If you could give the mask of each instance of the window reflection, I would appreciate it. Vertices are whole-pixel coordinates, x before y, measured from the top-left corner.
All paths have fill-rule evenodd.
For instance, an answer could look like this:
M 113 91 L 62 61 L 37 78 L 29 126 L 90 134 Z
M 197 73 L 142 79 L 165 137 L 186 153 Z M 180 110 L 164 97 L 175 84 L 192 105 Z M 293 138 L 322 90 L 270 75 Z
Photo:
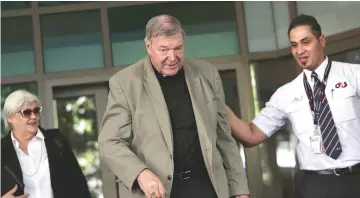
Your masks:
M 35 57 L 33 41 L 33 34 L 32 21 L 31 17 L 17 17 L 15 18 L 9 18 L 1 19 L 1 76 L 29 75 L 35 73 Z
M 358 20 L 352 20 L 360 18 L 360 12 L 358 12 L 360 5 L 359 1 L 333 1 L 329 2 L 311 1 L 296 1 L 297 15 L 304 14 L 311 15 L 315 17 L 321 25 L 322 32 L 326 37 L 332 35 L 348 31 L 359 27 L 359 23 Z
M 91 11 L 63 13 L 57 14 L 49 14 L 41 16 L 41 34 L 42 32 L 45 72 L 54 72 L 85 69 L 94 68 L 99 68 L 103 66 L 103 54 L 100 23 L 100 10 L 91 10 Z
M 182 24 L 187 35 L 185 39 L 185 56 L 195 58 L 212 57 L 239 54 L 236 21 L 235 7 L 234 2 L 168 2 L 162 3 L 132 6 L 113 8 L 109 8 L 108 13 L 113 59 L 113 66 L 123 66 L 135 63 L 147 54 L 144 44 L 145 28 L 147 21 L 152 17 L 162 14 L 168 14 L 177 18 Z
M 62 5 L 75 4 L 81 4 L 88 3 L 91 1 L 40 1 L 39 4 L 39 6 L 43 7 L 44 6 L 58 6 Z
M 86 178 L 92 197 L 97 198 L 102 197 L 102 183 L 100 169 L 100 161 L 98 149 L 97 134 L 97 128 L 95 98 L 94 96 L 82 96 L 78 97 L 59 98 L 55 100 L 57 115 L 58 115 L 57 119 L 58 127 L 62 133 L 66 136 L 76 156 Z
M 31 6 L 31 1 L 1 1 L 1 9 L 2 11 L 6 10 L 19 9 L 26 8 L 30 8 Z

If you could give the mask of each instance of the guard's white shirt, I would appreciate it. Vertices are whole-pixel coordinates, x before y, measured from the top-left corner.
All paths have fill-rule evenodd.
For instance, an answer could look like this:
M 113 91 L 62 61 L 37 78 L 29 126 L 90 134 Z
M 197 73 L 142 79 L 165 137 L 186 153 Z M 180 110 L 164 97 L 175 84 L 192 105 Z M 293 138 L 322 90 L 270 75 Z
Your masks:
M 267 103 L 265 108 L 260 111 L 259 115 L 254 118 L 253 123 L 265 133 L 269 137 L 272 135 L 288 121 L 291 125 L 293 131 L 299 140 L 296 150 L 299 161 L 300 168 L 304 170 L 321 170 L 347 167 L 360 163 L 360 65 L 332 61 L 331 69 L 328 78 L 325 93 L 333 116 L 337 131 L 343 151 L 337 160 L 328 157 L 325 153 L 319 154 L 312 153 L 310 146 L 310 136 L 314 135 L 315 128 L 313 122 L 313 118 L 304 86 L 303 81 L 303 72 L 307 76 L 307 80 L 312 88 L 314 83 L 311 77 L 311 71 L 305 70 L 295 79 L 276 90 L 276 91 Z M 315 70 L 319 79 L 323 82 L 325 68 L 329 62 L 327 57 L 322 64 Z M 339 86 L 340 82 L 343 86 Z
M 51 184 L 50 172 L 47 152 L 42 132 L 38 129 L 37 135 L 31 139 L 28 145 L 28 155 L 23 152 L 19 147 L 19 143 L 11 132 L 12 141 L 21 167 L 25 189 L 24 188 L 25 193 L 29 193 L 29 198 L 53 198 L 53 194 Z

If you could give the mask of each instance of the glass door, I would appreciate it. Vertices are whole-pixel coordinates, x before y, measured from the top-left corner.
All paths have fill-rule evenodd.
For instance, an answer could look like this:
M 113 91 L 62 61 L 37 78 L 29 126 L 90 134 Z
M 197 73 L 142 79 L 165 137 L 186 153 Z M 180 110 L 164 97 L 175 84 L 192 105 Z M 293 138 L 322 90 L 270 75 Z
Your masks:
M 221 77 L 224 90 L 226 104 L 230 107 L 237 116 L 246 121 L 251 121 L 253 118 L 254 103 L 252 89 L 252 84 L 250 72 L 247 62 L 240 57 L 233 57 L 219 58 L 208 61 L 218 68 Z M 264 198 L 264 186 L 262 182 L 261 156 L 259 147 L 245 148 L 239 143 L 240 150 L 240 154 L 244 163 L 243 166 L 246 171 L 250 193 L 252 198 Z
M 101 172 L 100 161 L 98 149 L 98 144 L 97 140 L 99 131 L 99 126 L 106 107 L 108 90 L 105 84 L 99 85 L 86 85 L 57 87 L 53 88 L 53 98 L 54 126 L 60 129 L 61 133 L 66 136 L 72 148 L 86 178 L 91 194 L 93 198 L 103 198 L 103 182 Z

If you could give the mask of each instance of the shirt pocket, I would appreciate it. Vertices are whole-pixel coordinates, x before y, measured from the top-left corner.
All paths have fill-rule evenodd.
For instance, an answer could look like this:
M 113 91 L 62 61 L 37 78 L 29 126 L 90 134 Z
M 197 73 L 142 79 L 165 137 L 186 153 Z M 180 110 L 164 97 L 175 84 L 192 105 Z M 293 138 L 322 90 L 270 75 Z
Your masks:
M 305 101 L 295 102 L 289 105 L 285 110 L 286 113 L 291 124 L 293 130 L 295 134 L 300 134 L 310 130 L 313 126 L 313 117 L 307 100 L 303 100 Z
M 350 88 L 342 89 L 336 89 L 333 94 L 333 98 L 332 103 L 330 107 L 335 122 L 343 122 L 360 118 L 360 100 L 358 96 L 356 94 L 356 90 L 352 88 L 348 87 Z

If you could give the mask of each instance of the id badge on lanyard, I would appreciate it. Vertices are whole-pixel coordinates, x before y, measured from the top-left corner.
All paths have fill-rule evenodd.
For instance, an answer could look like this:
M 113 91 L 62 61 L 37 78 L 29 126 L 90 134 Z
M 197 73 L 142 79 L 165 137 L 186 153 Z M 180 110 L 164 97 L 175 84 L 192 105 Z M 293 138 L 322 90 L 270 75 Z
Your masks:
M 311 151 L 316 154 L 323 153 L 323 146 L 321 133 L 320 133 L 318 125 L 315 125 L 314 133 L 311 137 L 310 135 L 310 143 Z
M 314 130 L 312 136 L 310 136 L 310 147 L 312 152 L 316 154 L 319 154 L 323 152 L 323 145 L 322 136 L 319 128 L 318 119 L 318 115 L 316 112 L 312 111 L 313 118 L 314 122 Z M 314 109 L 316 109 L 316 105 L 314 103 Z

